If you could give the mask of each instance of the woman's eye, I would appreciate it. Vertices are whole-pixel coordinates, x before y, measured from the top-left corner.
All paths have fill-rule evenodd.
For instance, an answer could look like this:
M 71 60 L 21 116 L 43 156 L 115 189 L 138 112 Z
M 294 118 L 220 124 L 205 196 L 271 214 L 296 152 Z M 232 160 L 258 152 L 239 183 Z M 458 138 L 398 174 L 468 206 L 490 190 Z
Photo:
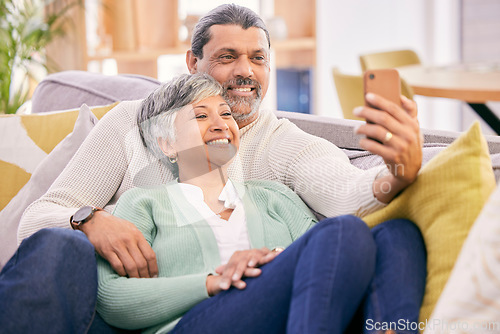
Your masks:
M 200 115 L 196 115 L 196 117 L 194 118 L 198 119 L 202 119 L 207 118 L 207 116 L 202 114 Z
M 223 112 L 222 115 L 223 116 L 232 116 L 232 113 L 228 111 L 227 112 Z

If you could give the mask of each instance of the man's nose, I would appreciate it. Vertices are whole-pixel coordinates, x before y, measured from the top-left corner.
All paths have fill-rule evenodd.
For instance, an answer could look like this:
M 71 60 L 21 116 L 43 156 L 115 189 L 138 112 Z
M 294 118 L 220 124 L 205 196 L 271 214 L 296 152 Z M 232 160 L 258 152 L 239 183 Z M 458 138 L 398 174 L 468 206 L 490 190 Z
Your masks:
M 234 74 L 235 77 L 241 77 L 245 78 L 252 77 L 253 75 L 253 69 L 251 60 L 248 57 L 244 56 L 240 56 L 235 63 Z

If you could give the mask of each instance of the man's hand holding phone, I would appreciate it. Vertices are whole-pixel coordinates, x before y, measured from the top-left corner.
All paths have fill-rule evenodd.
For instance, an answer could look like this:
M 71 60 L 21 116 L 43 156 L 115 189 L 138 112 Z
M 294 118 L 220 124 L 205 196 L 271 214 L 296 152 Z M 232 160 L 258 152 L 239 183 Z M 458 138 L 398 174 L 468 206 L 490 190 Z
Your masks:
M 387 203 L 416 179 L 419 170 L 422 162 L 422 138 L 417 117 L 417 108 L 415 102 L 400 95 L 400 82 L 398 72 L 392 69 L 366 71 L 365 76 L 365 106 L 356 108 L 353 113 L 359 117 L 365 118 L 368 123 L 361 125 L 355 133 L 366 135 L 360 141 L 360 146 L 364 149 L 381 156 L 384 160 L 388 168 L 388 173 L 374 181 L 373 188 L 374 195 L 381 201 Z

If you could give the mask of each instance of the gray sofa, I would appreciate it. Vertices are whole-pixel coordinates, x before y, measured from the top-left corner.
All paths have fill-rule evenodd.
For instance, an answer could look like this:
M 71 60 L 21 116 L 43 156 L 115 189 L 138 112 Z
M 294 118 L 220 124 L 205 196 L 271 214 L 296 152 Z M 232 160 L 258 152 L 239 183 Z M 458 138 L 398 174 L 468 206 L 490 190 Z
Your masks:
M 106 105 L 117 101 L 132 100 L 143 98 L 160 85 L 159 81 L 147 77 L 132 75 L 123 75 L 109 76 L 79 71 L 66 71 L 49 75 L 39 84 L 32 99 L 32 113 L 38 113 L 75 108 L 79 108 L 84 103 L 90 106 Z M 90 124 L 90 129 L 78 132 L 76 125 L 71 138 L 65 139 L 40 165 L 32 176 L 30 181 L 18 194 L 0 214 L 0 269 L 15 251 L 17 226 L 23 210 L 34 200 L 43 194 L 63 168 L 94 124 Z M 353 134 L 353 128 L 361 122 L 356 121 L 302 114 L 290 112 L 277 111 L 276 115 L 281 118 L 287 118 L 306 132 L 325 138 L 344 150 L 350 159 L 352 164 L 364 170 L 384 162 L 379 157 L 362 150 L 358 145 L 359 137 Z M 461 134 L 459 133 L 423 129 L 425 140 L 424 149 L 424 164 Z M 500 136 L 486 136 L 491 154 L 495 176 L 497 183 L 500 178 Z M 69 145 L 60 145 L 67 140 L 73 142 Z

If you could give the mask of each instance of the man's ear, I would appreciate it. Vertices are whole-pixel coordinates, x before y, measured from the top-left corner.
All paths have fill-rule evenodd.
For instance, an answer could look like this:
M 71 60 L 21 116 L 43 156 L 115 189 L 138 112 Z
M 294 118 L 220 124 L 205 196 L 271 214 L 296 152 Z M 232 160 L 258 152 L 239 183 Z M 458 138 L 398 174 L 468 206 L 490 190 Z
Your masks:
M 188 50 L 186 54 L 186 63 L 190 74 L 194 74 L 198 72 L 197 69 L 197 64 L 198 58 L 193 54 L 192 50 Z
M 170 143 L 165 139 L 161 137 L 158 137 L 157 142 L 158 140 L 158 144 L 162 152 L 168 157 L 172 157 L 176 155 L 177 153 Z

